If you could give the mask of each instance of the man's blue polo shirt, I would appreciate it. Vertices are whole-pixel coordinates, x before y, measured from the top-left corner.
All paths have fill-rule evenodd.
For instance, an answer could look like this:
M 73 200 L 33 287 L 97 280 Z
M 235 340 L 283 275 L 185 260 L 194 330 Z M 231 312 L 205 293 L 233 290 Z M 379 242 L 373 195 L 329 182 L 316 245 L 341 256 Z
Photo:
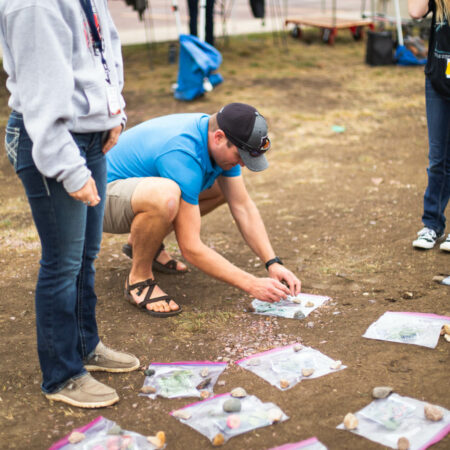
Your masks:
M 191 204 L 198 204 L 199 193 L 212 186 L 217 177 L 221 175 L 231 177 L 241 175 L 241 170 L 239 164 L 226 172 L 210 160 L 207 147 L 209 115 L 197 113 L 194 114 L 177 114 L 160 117 L 146 121 L 124 132 L 120 137 L 116 146 L 106 154 L 108 171 L 107 183 L 120 179 L 135 177 L 161 177 L 171 179 L 177 183 L 181 190 L 183 200 Z

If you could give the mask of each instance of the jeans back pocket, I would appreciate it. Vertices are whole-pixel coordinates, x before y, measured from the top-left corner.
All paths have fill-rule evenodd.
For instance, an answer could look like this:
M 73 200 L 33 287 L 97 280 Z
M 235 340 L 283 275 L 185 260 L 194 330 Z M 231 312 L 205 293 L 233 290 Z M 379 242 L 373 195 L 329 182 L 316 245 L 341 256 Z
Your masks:
M 10 162 L 13 166 L 16 171 L 17 169 L 17 154 L 19 143 L 20 131 L 20 127 L 13 127 L 8 125 L 6 128 L 5 139 L 5 145 L 7 156 Z

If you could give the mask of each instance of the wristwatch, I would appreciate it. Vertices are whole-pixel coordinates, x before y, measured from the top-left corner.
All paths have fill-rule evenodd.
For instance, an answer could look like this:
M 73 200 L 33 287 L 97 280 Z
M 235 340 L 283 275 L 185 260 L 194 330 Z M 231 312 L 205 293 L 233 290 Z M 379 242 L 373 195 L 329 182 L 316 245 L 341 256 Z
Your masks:
M 266 269 L 268 270 L 270 265 L 277 263 L 283 265 L 283 263 L 279 257 L 277 256 L 276 256 L 272 259 L 268 260 L 265 264 Z

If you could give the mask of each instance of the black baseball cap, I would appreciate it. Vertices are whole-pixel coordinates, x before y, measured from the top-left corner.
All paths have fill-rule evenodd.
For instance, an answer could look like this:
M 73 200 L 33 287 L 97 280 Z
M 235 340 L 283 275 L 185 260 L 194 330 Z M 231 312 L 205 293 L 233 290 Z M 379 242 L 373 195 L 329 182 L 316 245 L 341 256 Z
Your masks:
M 264 154 L 270 147 L 270 141 L 268 137 L 268 128 L 265 118 L 253 107 L 247 104 L 241 103 L 230 103 L 222 108 L 217 114 L 217 122 L 219 127 L 225 134 L 229 141 L 237 147 L 242 160 L 247 168 L 253 171 L 260 171 L 265 170 L 268 166 L 268 162 Z

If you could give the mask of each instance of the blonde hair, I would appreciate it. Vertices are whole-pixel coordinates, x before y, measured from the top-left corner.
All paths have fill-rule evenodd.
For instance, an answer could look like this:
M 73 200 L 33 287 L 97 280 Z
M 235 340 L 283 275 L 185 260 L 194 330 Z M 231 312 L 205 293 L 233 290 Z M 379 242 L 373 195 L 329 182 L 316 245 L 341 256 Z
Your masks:
M 438 22 L 442 22 L 446 17 L 447 21 L 449 21 L 450 15 L 450 0 L 435 0 L 436 2 L 436 18 Z

